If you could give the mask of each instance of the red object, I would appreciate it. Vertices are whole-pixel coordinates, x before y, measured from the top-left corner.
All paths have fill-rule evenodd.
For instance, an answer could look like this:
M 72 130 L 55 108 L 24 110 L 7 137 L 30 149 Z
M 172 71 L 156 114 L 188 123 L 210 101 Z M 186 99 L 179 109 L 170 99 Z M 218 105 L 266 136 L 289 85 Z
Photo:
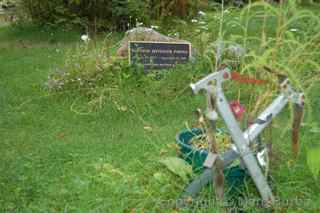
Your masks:
M 250 84 L 254 84 L 259 85 L 265 84 L 268 82 L 265 80 L 261 80 L 244 76 L 235 71 L 232 71 L 231 74 L 231 79 L 240 83 Z
M 229 74 L 227 72 L 223 74 L 224 79 L 228 79 L 229 78 Z
M 236 118 L 236 119 L 240 120 L 245 112 L 246 112 L 245 107 L 241 105 L 239 101 L 231 101 L 229 104 L 232 111 Z

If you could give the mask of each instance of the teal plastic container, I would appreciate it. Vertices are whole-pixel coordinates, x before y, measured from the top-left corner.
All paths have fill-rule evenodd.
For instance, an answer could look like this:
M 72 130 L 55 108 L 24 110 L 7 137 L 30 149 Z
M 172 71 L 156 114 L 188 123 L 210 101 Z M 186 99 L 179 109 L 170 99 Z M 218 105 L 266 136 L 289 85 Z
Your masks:
M 193 168 L 194 172 L 199 173 L 203 171 L 203 164 L 208 154 L 208 151 L 203 149 L 198 149 L 190 144 L 193 137 L 201 135 L 205 133 L 204 129 L 195 128 L 190 130 L 185 130 L 176 135 L 176 141 L 180 148 L 181 157 L 189 163 Z M 241 165 L 236 165 L 236 166 L 225 168 L 224 172 L 227 184 L 230 188 L 229 195 L 236 196 L 240 196 L 241 192 L 241 187 L 244 186 L 244 182 L 247 177 L 249 177 L 247 171 L 239 166 Z M 218 134 L 227 134 L 222 129 L 217 129 L 216 132 Z
M 203 149 L 198 149 L 190 144 L 191 141 L 193 137 L 201 135 L 205 133 L 206 132 L 202 129 L 198 128 L 194 128 L 190 130 L 185 130 L 177 134 L 176 139 L 176 141 L 180 148 L 181 156 L 180 156 L 190 164 L 195 172 L 201 171 L 203 170 L 203 166 L 202 166 L 208 154 L 208 151 Z M 221 129 L 217 129 L 216 132 L 218 134 L 225 134 Z

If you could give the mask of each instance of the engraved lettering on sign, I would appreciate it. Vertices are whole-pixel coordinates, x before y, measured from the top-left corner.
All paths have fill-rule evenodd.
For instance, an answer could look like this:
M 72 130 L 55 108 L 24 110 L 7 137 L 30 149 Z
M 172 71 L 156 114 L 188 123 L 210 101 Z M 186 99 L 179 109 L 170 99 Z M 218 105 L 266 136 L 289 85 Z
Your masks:
M 155 42 L 130 42 L 129 47 L 129 60 L 132 65 L 138 64 L 142 64 L 145 70 L 147 71 L 155 69 L 166 69 L 174 67 L 177 64 L 187 63 L 189 61 L 191 54 L 191 43 L 177 43 Z

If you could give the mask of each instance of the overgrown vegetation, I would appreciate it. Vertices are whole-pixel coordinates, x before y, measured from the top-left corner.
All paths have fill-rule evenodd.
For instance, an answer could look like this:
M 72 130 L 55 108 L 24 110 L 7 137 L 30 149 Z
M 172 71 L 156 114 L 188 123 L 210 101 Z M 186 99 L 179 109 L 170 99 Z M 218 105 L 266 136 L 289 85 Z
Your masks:
M 100 31 L 113 30 L 123 31 L 137 25 L 139 23 L 149 24 L 151 19 L 159 19 L 170 16 L 178 16 L 186 18 L 190 15 L 195 14 L 198 7 L 198 0 L 174 0 L 176 1 L 142 0 L 131 1 L 125 0 L 108 0 L 96 1 L 74 0 L 66 1 L 60 0 L 56 1 L 30 0 L 23 0 L 21 3 L 26 13 L 30 15 L 33 21 L 41 25 L 51 24 L 56 26 L 58 25 L 63 26 L 67 25 L 76 26 L 90 30 Z
M 243 9 L 238 17 L 232 15 L 239 13 L 235 10 L 227 9 L 222 14 L 208 15 L 199 15 L 197 19 L 192 19 L 193 23 L 181 22 L 175 33 L 180 34 L 182 38 L 190 38 L 198 52 L 197 62 L 190 66 L 201 66 L 196 69 L 198 70 L 208 66 L 207 71 L 214 71 L 219 64 L 225 63 L 238 56 L 232 55 L 220 55 L 219 45 L 226 46 L 230 44 L 234 48 L 242 48 L 242 53 L 245 57 L 241 59 L 241 65 L 237 68 L 242 72 L 260 78 L 264 78 L 274 83 L 269 87 L 274 90 L 277 83 L 275 76 L 263 71 L 263 67 L 267 66 L 280 73 L 289 76 L 291 81 L 301 90 L 306 92 L 307 97 L 312 88 L 319 80 L 319 53 L 317 48 L 319 43 L 320 18 L 310 11 L 298 9 L 293 1 L 282 9 L 263 3 L 255 3 Z M 117 46 L 111 46 L 107 36 L 101 49 L 92 44 L 80 45 L 76 53 L 72 52 L 66 61 L 66 65 L 53 74 L 48 82 L 49 89 L 65 90 L 74 89 L 86 89 L 90 85 L 95 87 L 104 85 L 108 82 L 107 88 L 111 84 L 119 85 L 119 79 L 132 78 L 150 78 L 140 74 L 144 72 L 139 67 L 134 70 L 130 69 L 126 61 L 116 59 L 110 50 Z M 175 28 L 166 29 L 169 33 Z M 261 91 L 257 87 L 259 96 Z M 161 75 L 160 72 L 154 75 Z M 216 30 L 220 28 L 220 33 Z
M 22 5 L 22 11 L 30 16 L 34 22 L 41 25 L 68 26 L 76 26 L 87 30 L 102 31 L 106 31 L 114 30 L 123 31 L 135 26 L 140 23 L 143 23 L 148 26 L 152 20 L 159 20 L 163 21 L 173 17 L 178 17 L 183 19 L 187 19 L 195 15 L 199 8 L 213 8 L 217 5 L 223 3 L 226 5 L 232 5 L 241 7 L 248 3 L 258 2 L 254 0 L 250 1 L 244 0 L 227 0 L 223 1 L 215 0 L 140 0 L 133 1 L 123 0 L 104 0 L 98 1 L 70 0 L 66 1 L 62 0 L 53 1 L 45 0 L 25 0 L 21 1 L 17 1 Z M 269 1 L 272 2 L 281 2 L 279 1 Z M 301 3 L 306 3 L 305 1 L 301 1 Z

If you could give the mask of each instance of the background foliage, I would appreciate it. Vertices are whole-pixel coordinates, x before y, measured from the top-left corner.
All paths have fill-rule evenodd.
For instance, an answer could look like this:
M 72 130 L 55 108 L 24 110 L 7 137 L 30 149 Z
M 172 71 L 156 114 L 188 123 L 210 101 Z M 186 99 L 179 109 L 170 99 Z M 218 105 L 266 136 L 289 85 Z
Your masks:
M 85 0 L 58 0 L 54 1 L 46 0 L 17 0 L 21 2 L 23 13 L 27 14 L 33 21 L 41 25 L 76 26 L 89 30 L 100 31 L 123 31 L 133 27 L 140 23 L 144 23 L 146 25 L 150 25 L 150 20 L 160 20 L 162 21 L 174 17 L 178 17 L 186 19 L 195 15 L 200 8 L 207 9 L 221 8 L 216 5 L 223 2 L 225 5 L 242 6 L 248 3 L 260 2 L 256 0 L 223 0 L 225 1 L 217 0 L 133 0 L 95 0 L 91 1 Z M 317 1 L 295 1 L 304 4 Z M 280 2 L 278 1 L 266 1 L 269 2 Z
M 137 0 L 133 1 L 125 0 L 97 0 L 93 1 L 81 0 L 58 0 L 54 1 L 46 0 L 26 0 L 21 1 L 24 11 L 29 14 L 33 21 L 43 25 L 47 24 L 62 25 L 75 25 L 83 27 L 87 27 L 100 30 L 125 30 L 132 26 L 134 26 L 140 22 L 148 23 L 151 18 L 155 19 L 159 19 L 163 17 L 173 16 L 188 17 L 190 14 L 195 13 L 198 6 L 198 0 Z
M 105 0 L 92 1 L 80 0 L 71 0 L 67 1 L 63 0 L 52 1 L 48 0 L 24 0 L 22 3 L 25 12 L 31 16 L 32 20 L 42 25 L 47 24 L 62 25 L 66 25 L 68 24 L 82 26 L 93 25 L 96 27 L 112 28 L 114 24 L 118 28 L 122 27 L 136 19 L 138 14 L 139 14 L 140 19 L 143 18 L 143 9 L 142 0 L 133 1 L 121 0 L 111 0 L 113 1 Z

